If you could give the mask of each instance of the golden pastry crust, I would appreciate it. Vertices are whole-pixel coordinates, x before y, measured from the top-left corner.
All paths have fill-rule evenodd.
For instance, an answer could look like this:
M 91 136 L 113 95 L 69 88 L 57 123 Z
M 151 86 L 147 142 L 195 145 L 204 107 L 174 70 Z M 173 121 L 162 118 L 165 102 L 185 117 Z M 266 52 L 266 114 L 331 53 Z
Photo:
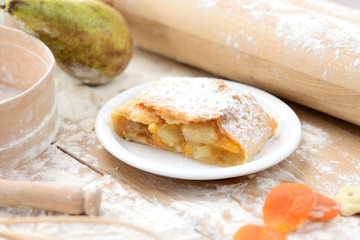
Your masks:
M 246 162 L 256 154 L 264 144 L 274 133 L 278 123 L 265 112 L 250 93 L 238 94 L 227 86 L 223 81 L 204 78 L 188 78 L 168 77 L 163 78 L 115 111 L 112 115 L 113 127 L 119 135 L 129 140 L 183 153 L 188 156 L 207 163 L 223 166 L 232 166 Z

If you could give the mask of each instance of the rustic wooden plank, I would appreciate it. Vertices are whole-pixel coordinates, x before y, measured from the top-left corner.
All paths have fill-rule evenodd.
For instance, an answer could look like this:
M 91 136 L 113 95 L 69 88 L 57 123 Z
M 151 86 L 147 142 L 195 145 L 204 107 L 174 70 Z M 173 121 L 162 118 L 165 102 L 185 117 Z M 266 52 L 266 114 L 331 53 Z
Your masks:
M 360 141 L 360 131 L 359 127 L 293 103 L 289 103 L 298 115 L 302 123 L 303 135 L 301 144 L 293 154 L 279 164 L 269 169 L 252 175 L 229 179 L 213 181 L 187 181 L 163 177 L 141 171 L 130 166 L 115 158 L 104 149 L 97 140 L 93 128 L 94 114 L 83 119 L 74 121 L 66 120 L 65 128 L 60 133 L 57 143 L 90 165 L 111 176 L 119 182 L 131 192 L 155 205 L 162 205 L 169 211 L 173 211 L 191 225 L 193 230 L 210 239 L 229 238 L 239 226 L 249 223 L 262 223 L 261 216 L 261 210 L 264 199 L 270 189 L 281 182 L 291 182 L 302 181 L 318 191 L 332 197 L 340 186 L 351 184 L 360 184 L 360 180 L 357 175 L 359 167 L 359 154 L 356 149 Z M 161 72 L 165 69 L 164 77 L 172 67 L 182 66 L 155 56 L 155 61 L 144 68 L 140 74 L 136 68 L 125 71 L 126 79 L 133 79 L 132 85 L 138 82 L 147 82 L 146 76 L 152 76 L 148 71 Z M 89 92 L 88 96 L 98 110 L 104 100 L 124 88 L 125 83 L 120 81 L 112 83 L 102 89 L 79 86 L 82 91 Z M 326 230 L 330 234 L 334 231 L 340 231 L 340 225 L 332 224 L 317 226 L 312 231 L 309 223 L 303 230 L 292 234 L 296 238 L 306 233 L 316 237 L 316 230 Z M 145 59 L 152 60 L 154 56 L 137 49 L 134 66 L 144 64 Z M 198 75 L 198 71 L 191 69 L 187 69 L 187 75 Z M 338 221 L 357 221 L 356 218 L 342 219 Z M 161 65 L 157 63 L 161 60 Z
M 158 56 L 137 49 L 131 64 L 123 74 L 107 85 L 96 87 L 85 86 L 59 71 L 57 75 L 57 94 L 60 118 L 60 130 L 53 144 L 37 159 L 30 160 L 2 177 L 8 179 L 54 181 L 79 182 L 83 184 L 97 183 L 103 185 L 104 195 L 101 217 L 135 225 L 164 239 L 175 238 L 179 236 L 190 239 L 230 239 L 237 228 L 248 223 L 263 224 L 261 209 L 266 195 L 271 188 L 282 182 L 302 181 L 321 193 L 333 196 L 340 186 L 351 184 L 360 184 L 358 174 L 360 154 L 358 150 L 360 139 L 360 129 L 356 126 L 295 104 L 289 103 L 301 119 L 303 130 L 302 143 L 293 154 L 276 166 L 258 173 L 230 179 L 211 181 L 187 181 L 158 176 L 134 168 L 115 158 L 104 149 L 97 139 L 94 129 L 94 121 L 100 107 L 115 94 L 133 85 L 153 81 L 162 76 L 174 75 L 187 76 L 211 76 L 205 73 Z M 303 239 L 305 235 L 315 239 L 321 231 L 326 231 L 329 237 L 336 232 L 346 234 L 347 226 L 352 226 L 359 221 L 357 217 L 338 219 L 325 224 L 308 223 L 298 231 L 290 234 L 290 239 Z M 58 215 L 41 211 L 1 208 L 0 215 L 5 218 L 31 216 Z M 65 224 L 71 234 L 80 236 L 90 230 L 88 224 L 81 232 L 75 231 L 79 224 Z M 105 234 L 115 234 L 114 226 L 106 226 L 97 233 L 90 231 L 94 238 Z M 24 225 L 30 234 L 40 233 L 30 229 L 43 228 L 43 224 Z M 63 224 L 51 224 L 52 234 L 63 229 Z M 91 170 L 89 166 L 103 174 L 103 176 Z M 151 235 L 145 235 L 144 239 L 152 239 Z M 123 231 L 131 231 L 124 226 Z M 82 160 L 85 165 L 74 159 Z M 66 152 L 60 151 L 57 146 Z

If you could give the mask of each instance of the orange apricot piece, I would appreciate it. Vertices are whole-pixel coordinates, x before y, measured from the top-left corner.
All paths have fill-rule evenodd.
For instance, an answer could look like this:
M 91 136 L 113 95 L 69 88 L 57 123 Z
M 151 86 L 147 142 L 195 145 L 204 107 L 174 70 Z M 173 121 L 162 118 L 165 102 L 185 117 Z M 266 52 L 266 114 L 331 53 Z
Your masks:
M 253 225 L 249 224 L 242 227 L 234 234 L 233 239 L 234 240 L 286 240 L 286 237 L 284 233 L 280 232 L 268 227 L 264 226 Z
M 319 221 L 329 220 L 333 219 L 339 215 L 340 211 L 340 206 L 332 199 L 320 194 L 316 193 L 315 192 L 316 197 L 316 201 L 312 211 L 309 216 L 308 220 Z
M 265 200 L 263 208 L 263 216 L 265 224 L 269 227 L 281 232 L 286 233 L 291 231 L 302 225 L 308 218 L 313 209 L 316 199 L 315 194 L 312 189 L 305 185 L 300 183 L 283 183 L 273 188 L 268 194 Z

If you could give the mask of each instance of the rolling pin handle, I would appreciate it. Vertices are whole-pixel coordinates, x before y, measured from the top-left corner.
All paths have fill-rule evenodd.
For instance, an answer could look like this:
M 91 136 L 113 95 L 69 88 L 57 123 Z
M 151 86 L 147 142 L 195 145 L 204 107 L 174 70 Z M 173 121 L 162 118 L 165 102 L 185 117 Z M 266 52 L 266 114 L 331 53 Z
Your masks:
M 98 216 L 100 211 L 101 202 L 102 192 L 99 188 L 93 188 L 95 189 L 90 189 L 84 192 L 84 213 L 89 216 Z
M 102 191 L 98 186 L 87 186 L 83 187 L 70 185 L 62 185 L 58 186 L 53 182 L 36 182 L 16 181 L 4 180 L 0 179 L 0 205 L 19 207 L 28 207 L 72 214 L 84 214 L 93 216 L 97 216 L 99 214 L 100 210 Z

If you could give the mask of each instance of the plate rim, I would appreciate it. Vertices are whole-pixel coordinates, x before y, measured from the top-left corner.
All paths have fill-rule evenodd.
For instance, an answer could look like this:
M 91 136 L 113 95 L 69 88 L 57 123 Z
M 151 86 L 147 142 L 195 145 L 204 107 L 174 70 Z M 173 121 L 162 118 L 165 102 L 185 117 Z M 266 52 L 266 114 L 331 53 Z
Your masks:
M 95 130 L 97 137 L 104 148 L 112 155 L 119 160 L 133 167 L 154 174 L 172 178 L 190 180 L 212 180 L 223 179 L 247 175 L 261 171 L 277 164 L 288 157 L 291 153 L 295 151 L 299 144 L 301 139 L 301 124 L 299 119 L 295 112 L 283 101 L 271 94 L 263 90 L 241 83 L 227 80 L 223 80 L 230 88 L 245 88 L 245 90 L 254 93 L 255 98 L 259 95 L 264 98 L 271 101 L 275 105 L 280 105 L 282 110 L 286 110 L 287 121 L 290 121 L 292 125 L 291 132 L 292 141 L 287 146 L 287 150 L 282 150 L 276 160 L 271 160 L 272 155 L 268 155 L 254 161 L 250 161 L 241 165 L 229 167 L 222 167 L 197 170 L 198 169 L 185 170 L 188 172 L 180 171 L 169 171 L 169 167 L 155 168 L 156 165 L 146 164 L 141 164 L 143 159 L 132 152 L 128 151 L 120 142 L 117 143 L 121 146 L 122 154 L 121 158 L 118 154 L 119 149 L 115 150 L 110 147 L 107 139 L 104 138 L 102 128 L 105 127 L 111 128 L 113 132 L 112 127 L 104 122 L 104 115 L 112 102 L 124 95 L 130 94 L 134 92 L 136 94 L 152 85 L 154 82 L 140 84 L 127 89 L 115 95 L 106 102 L 98 112 L 95 123 Z

